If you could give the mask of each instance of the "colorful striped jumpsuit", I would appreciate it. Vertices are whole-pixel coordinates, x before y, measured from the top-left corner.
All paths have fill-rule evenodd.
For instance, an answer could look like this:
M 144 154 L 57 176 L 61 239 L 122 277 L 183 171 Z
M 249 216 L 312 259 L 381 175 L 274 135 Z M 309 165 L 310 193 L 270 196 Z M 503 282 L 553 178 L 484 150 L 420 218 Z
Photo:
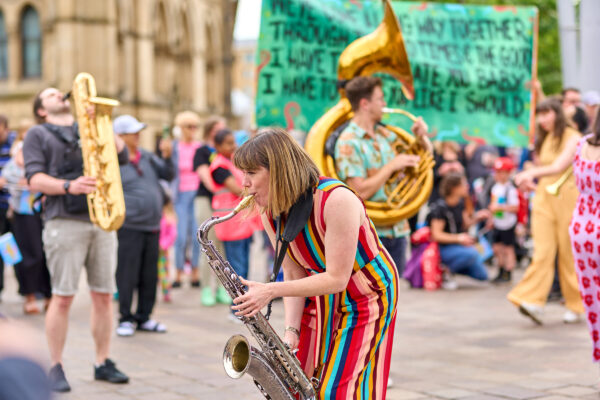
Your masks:
M 395 323 L 398 292 L 398 275 L 395 264 L 380 242 L 371 220 L 367 218 L 360 227 L 355 259 L 351 276 L 346 289 L 338 294 L 320 296 L 308 299 L 303 316 L 298 356 L 308 376 L 320 378 L 319 399 L 385 399 Z M 313 210 L 305 227 L 288 248 L 288 256 L 311 275 L 326 271 L 324 241 L 326 228 L 323 213 L 325 203 L 332 191 L 338 188 L 350 189 L 338 180 L 322 177 L 315 192 Z M 271 224 L 265 228 L 274 235 L 274 222 L 271 218 Z

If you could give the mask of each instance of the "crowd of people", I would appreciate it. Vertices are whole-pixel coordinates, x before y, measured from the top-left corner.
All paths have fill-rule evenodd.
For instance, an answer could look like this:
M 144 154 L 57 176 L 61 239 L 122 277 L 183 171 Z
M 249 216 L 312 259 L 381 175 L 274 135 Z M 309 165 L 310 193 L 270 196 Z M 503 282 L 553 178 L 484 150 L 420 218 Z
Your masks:
M 79 287 L 81 268 L 85 268 L 92 303 L 91 330 L 95 345 L 94 379 L 117 383 L 127 383 L 129 379 L 109 357 L 113 322 L 113 300 L 118 300 L 117 336 L 128 337 L 139 331 L 165 334 L 168 326 L 152 318 L 159 288 L 164 301 L 171 301 L 171 292 L 185 285 L 199 289 L 199 302 L 204 306 L 233 303 L 229 317 L 233 322 L 255 314 L 277 297 L 284 297 L 286 326 L 284 339 L 298 354 L 308 378 L 330 377 L 319 389 L 323 398 L 343 397 L 352 390 L 371 390 L 371 398 L 385 398 L 399 285 L 409 258 L 412 235 L 426 225 L 438 252 L 442 288 L 455 289 L 454 273 L 497 284 L 511 283 L 518 259 L 532 259 L 522 279 L 506 294 L 520 312 L 537 324 L 543 324 L 542 309 L 555 285 L 564 297 L 566 324 L 587 320 L 594 345 L 593 359 L 600 362 L 599 327 L 600 287 L 596 214 L 600 208 L 600 142 L 599 93 L 566 89 L 561 96 L 544 98 L 539 86 L 535 142 L 532 150 L 501 148 L 480 143 L 430 142 L 427 124 L 419 118 L 410 129 L 421 148 L 435 156 L 433 191 L 428 202 L 417 216 L 387 225 L 373 225 L 366 213 L 364 201 L 385 201 L 384 185 L 391 177 L 420 163 L 417 155 L 395 154 L 392 148 L 395 136 L 379 123 L 385 106 L 383 82 L 375 77 L 357 77 L 346 83 L 345 90 L 355 116 L 340 129 L 334 152 L 336 171 L 342 182 L 322 176 L 301 146 L 284 130 L 269 128 L 239 144 L 221 116 L 203 120 L 191 110 L 179 113 L 174 120 L 173 139 L 168 134 L 158 140 L 155 153 L 140 147 L 140 135 L 147 125 L 130 115 L 118 115 L 113 124 L 126 211 L 123 225 L 115 232 L 104 231 L 90 221 L 86 196 L 97 189 L 97 177 L 84 176 L 79 133 L 69 101 L 59 90 L 50 87 L 37 94 L 33 104 L 35 123 L 23 120 L 15 131 L 9 131 L 9 121 L 0 115 L 0 234 L 11 231 L 23 257 L 15 268 L 25 315 L 46 312 L 45 325 L 52 366 L 49 374 L 52 391 L 70 391 L 62 363 L 71 305 Z M 235 218 L 216 226 L 209 236 L 249 289 L 245 295 L 232 300 L 210 269 L 196 239 L 198 224 L 210 217 L 226 215 L 245 194 L 252 194 L 260 216 Z M 275 248 L 273 272 L 283 269 L 283 282 L 254 282 L 247 280 L 253 232 L 264 230 Z M 286 241 L 278 232 L 289 225 L 303 232 Z M 314 349 L 319 337 L 333 338 L 328 348 Z M 355 353 L 353 368 L 346 368 L 338 360 Z M 482 242 L 489 242 L 493 257 L 487 256 Z M 3 287 L 3 264 L 0 259 L 0 291 Z M 328 320 L 345 326 L 342 334 Z M 309 211 L 301 215 L 293 210 L 304 207 Z M 491 267 L 498 273 L 489 279 Z M 365 318 L 370 324 L 354 323 Z
M 23 259 L 14 266 L 25 314 L 45 313 L 46 332 L 52 367 L 49 374 L 52 390 L 62 392 L 71 390 L 61 363 L 66 340 L 70 307 L 78 290 L 82 266 L 86 271 L 87 281 L 92 301 L 91 328 L 96 350 L 93 378 L 114 383 L 126 383 L 129 379 L 109 357 L 113 322 L 113 300 L 119 301 L 116 334 L 123 337 L 133 336 L 136 331 L 167 333 L 167 326 L 151 318 L 159 287 L 165 301 L 171 301 L 170 293 L 185 284 L 185 269 L 189 269 L 189 286 L 202 289 L 201 305 L 231 304 L 232 300 L 210 270 L 205 258 L 200 256 L 196 232 L 199 223 L 238 203 L 242 190 L 242 173 L 230 162 L 236 147 L 235 139 L 222 117 L 211 117 L 204 124 L 204 133 L 200 139 L 201 119 L 195 112 L 185 111 L 176 115 L 173 131 L 175 138 L 163 137 L 157 144 L 156 153 L 140 148 L 140 135 L 147 125 L 130 115 L 120 115 L 113 120 L 113 129 L 126 211 L 123 223 L 116 231 L 104 231 L 91 222 L 86 195 L 96 190 L 98 177 L 84 176 L 80 133 L 68 99 L 56 88 L 47 88 L 37 95 L 33 103 L 35 121 L 22 121 L 16 132 L 9 130 L 9 121 L 0 115 L 1 165 L 0 226 L 2 233 L 12 232 Z M 218 230 L 212 238 L 241 276 L 247 277 L 250 238 L 255 230 L 263 230 L 256 217 L 253 224 L 234 222 L 236 226 Z M 94 111 L 88 111 L 90 120 L 94 118 Z M 247 226 L 242 233 L 237 226 Z M 230 319 L 239 321 L 231 312 Z

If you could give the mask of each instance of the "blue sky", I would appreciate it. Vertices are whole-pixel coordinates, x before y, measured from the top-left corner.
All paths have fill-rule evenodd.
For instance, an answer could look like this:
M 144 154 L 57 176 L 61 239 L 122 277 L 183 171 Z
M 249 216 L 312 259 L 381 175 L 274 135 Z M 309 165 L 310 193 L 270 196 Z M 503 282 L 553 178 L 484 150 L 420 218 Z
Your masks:
M 261 0 L 239 0 L 234 35 L 235 40 L 258 39 L 260 20 L 260 14 Z

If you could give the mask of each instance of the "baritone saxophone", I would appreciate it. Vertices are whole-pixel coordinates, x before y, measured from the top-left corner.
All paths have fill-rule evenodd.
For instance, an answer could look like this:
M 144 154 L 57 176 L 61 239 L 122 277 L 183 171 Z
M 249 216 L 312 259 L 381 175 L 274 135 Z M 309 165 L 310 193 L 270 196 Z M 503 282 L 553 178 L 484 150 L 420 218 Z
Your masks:
M 309 380 L 305 374 L 297 358 L 292 354 L 287 346 L 275 332 L 263 314 L 259 312 L 254 317 L 241 317 L 241 319 L 260 346 L 260 350 L 250 345 L 248 340 L 242 335 L 234 335 L 227 341 L 223 355 L 223 362 L 226 373 L 232 378 L 237 379 L 246 373 L 250 374 L 259 390 L 267 399 L 280 400 L 294 400 L 297 394 L 301 400 L 316 400 L 315 387 L 319 386 L 316 379 Z M 231 213 L 221 217 L 213 217 L 203 222 L 197 232 L 197 238 L 202 247 L 202 251 L 206 254 L 210 266 L 232 299 L 242 296 L 246 291 L 237 274 L 226 259 L 218 252 L 212 241 L 208 239 L 208 232 L 215 225 L 226 221 L 234 217 L 238 212 L 252 204 L 253 196 L 246 196 Z
M 117 100 L 97 97 L 95 81 L 92 75 L 88 73 L 79 73 L 75 78 L 71 94 L 76 112 L 82 150 L 84 175 L 96 178 L 97 189 L 87 196 L 88 209 L 91 222 L 106 231 L 113 231 L 119 229 L 124 222 L 125 214 L 125 204 L 119 165 L 111 119 L 112 109 L 120 104 Z M 88 112 L 90 107 L 94 107 L 95 111 L 93 119 Z

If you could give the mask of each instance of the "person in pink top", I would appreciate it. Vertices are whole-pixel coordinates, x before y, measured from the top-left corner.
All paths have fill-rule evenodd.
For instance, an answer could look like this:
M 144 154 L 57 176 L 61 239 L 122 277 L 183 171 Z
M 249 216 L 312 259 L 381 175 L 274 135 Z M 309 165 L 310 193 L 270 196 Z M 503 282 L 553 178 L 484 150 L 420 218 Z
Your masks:
M 177 219 L 173 204 L 167 195 L 163 209 L 163 214 L 160 222 L 159 245 L 159 250 L 158 273 L 161 290 L 163 294 L 163 299 L 166 303 L 171 301 L 170 294 L 169 269 L 170 250 L 176 241 L 177 233 Z
M 217 154 L 211 163 L 210 168 L 212 183 L 215 190 L 212 200 L 213 215 L 218 217 L 228 214 L 240 202 L 243 191 L 243 172 L 233 165 L 231 159 L 236 148 L 236 144 L 233 133 L 226 128 L 217 132 L 214 139 Z M 256 224 L 252 219 L 240 215 L 215 226 L 215 233 L 217 237 L 224 244 L 225 256 L 238 275 L 247 280 L 248 275 L 250 247 L 253 230 Z M 232 320 L 237 321 L 234 317 Z
M 200 248 L 195 236 L 197 229 L 197 225 L 194 215 L 194 201 L 199 185 L 199 177 L 193 167 L 194 154 L 201 144 L 196 139 L 200 122 L 198 115 L 190 111 L 185 111 L 178 114 L 175 119 L 175 124 L 180 130 L 181 136 L 174 144 L 173 160 L 176 168 L 176 176 L 172 183 L 173 200 L 177 217 L 177 236 L 175 244 L 175 264 L 177 271 L 175 280 L 172 285 L 173 289 L 180 287 L 185 263 L 188 246 L 192 247 L 190 263 L 192 268 L 191 287 L 199 287 L 198 263 Z

